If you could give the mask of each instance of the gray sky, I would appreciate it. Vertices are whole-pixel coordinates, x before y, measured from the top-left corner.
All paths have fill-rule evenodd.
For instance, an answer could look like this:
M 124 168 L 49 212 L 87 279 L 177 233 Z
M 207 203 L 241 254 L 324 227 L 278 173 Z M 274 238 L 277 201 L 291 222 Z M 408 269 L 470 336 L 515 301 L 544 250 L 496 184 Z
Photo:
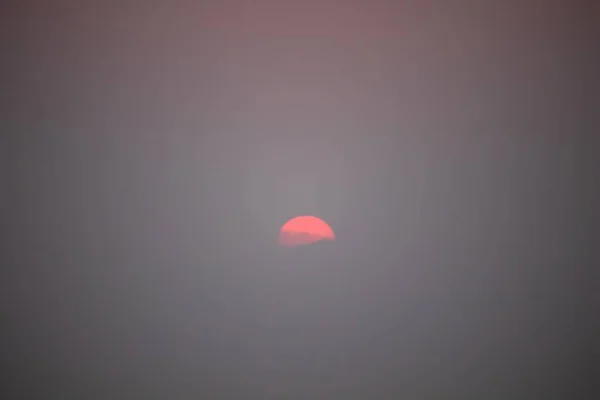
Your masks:
M 566 398 L 586 381 L 591 350 L 588 340 L 583 259 L 587 155 L 581 130 L 589 70 L 589 14 L 568 2 L 506 1 L 494 6 L 444 2 L 316 2 L 216 1 L 111 7 L 100 3 L 21 3 L 4 25 L 8 39 L 9 136 L 5 141 L 9 191 L 3 204 L 9 229 L 8 332 L 2 351 L 12 378 L 8 393 L 39 392 L 46 398 L 128 399 L 133 398 L 385 398 Z M 280 226 L 290 217 L 307 214 L 319 216 L 334 228 L 336 242 L 291 252 L 276 246 Z

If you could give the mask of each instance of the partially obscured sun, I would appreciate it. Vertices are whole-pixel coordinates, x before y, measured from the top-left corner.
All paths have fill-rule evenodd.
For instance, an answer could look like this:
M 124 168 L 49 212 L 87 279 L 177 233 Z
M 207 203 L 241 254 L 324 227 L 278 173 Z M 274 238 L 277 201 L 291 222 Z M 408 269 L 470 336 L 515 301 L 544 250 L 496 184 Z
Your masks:
M 335 236 L 331 227 L 325 221 L 313 216 L 299 216 L 289 220 L 281 227 L 279 235 L 279 244 L 286 246 L 294 246 L 312 243 L 323 240 L 335 240 Z

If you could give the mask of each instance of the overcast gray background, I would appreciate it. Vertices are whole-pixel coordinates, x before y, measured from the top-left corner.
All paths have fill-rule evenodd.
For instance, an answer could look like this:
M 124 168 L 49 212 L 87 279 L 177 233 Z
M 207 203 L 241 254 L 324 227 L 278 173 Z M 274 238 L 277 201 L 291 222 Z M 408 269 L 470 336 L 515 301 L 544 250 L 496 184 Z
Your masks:
M 583 137 L 585 109 L 591 92 L 590 30 L 595 14 L 566 1 L 443 2 L 225 1 L 111 6 L 82 2 L 20 2 L 3 25 L 6 41 L 8 135 L 2 141 L 7 177 L 2 203 L 8 235 L 2 246 L 9 250 L 3 304 L 2 358 L 6 369 L 5 399 L 32 397 L 51 399 L 355 399 L 427 399 L 440 398 L 523 399 L 569 398 L 595 376 L 588 290 L 595 284 L 584 264 L 591 176 L 590 145 Z M 276 247 L 279 228 L 288 218 L 305 214 L 317 215 L 332 225 L 337 242 L 311 248 L 287 250 Z

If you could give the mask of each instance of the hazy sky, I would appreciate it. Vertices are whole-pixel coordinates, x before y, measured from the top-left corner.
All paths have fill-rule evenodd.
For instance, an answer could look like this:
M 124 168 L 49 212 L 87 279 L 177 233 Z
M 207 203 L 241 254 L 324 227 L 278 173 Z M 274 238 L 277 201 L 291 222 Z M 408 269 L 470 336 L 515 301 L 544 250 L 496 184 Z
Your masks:
M 504 1 L 492 6 L 481 2 L 219 1 L 109 6 L 101 2 L 28 2 L 16 4 L 3 26 L 7 39 L 8 136 L 2 142 L 9 177 L 2 205 L 8 230 L 7 339 L 2 341 L 2 357 L 10 374 L 7 400 L 19 393 L 43 393 L 46 399 L 197 398 L 429 398 L 568 398 L 592 373 L 586 364 L 594 354 L 588 335 L 584 252 L 590 150 L 582 134 L 591 80 L 590 29 L 593 13 L 569 2 Z M 319 215 L 334 228 L 337 241 L 306 254 L 284 252 L 276 246 L 280 226 L 292 216 Z

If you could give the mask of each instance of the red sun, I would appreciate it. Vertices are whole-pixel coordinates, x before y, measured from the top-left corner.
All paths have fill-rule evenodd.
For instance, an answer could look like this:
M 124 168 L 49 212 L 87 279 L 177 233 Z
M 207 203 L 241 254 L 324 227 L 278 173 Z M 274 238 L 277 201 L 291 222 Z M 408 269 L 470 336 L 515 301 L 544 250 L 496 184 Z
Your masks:
M 294 246 L 308 244 L 323 240 L 335 240 L 335 236 L 331 227 L 325 221 L 313 216 L 299 216 L 289 220 L 281 227 L 279 235 L 279 244 L 286 246 Z

